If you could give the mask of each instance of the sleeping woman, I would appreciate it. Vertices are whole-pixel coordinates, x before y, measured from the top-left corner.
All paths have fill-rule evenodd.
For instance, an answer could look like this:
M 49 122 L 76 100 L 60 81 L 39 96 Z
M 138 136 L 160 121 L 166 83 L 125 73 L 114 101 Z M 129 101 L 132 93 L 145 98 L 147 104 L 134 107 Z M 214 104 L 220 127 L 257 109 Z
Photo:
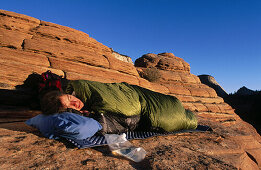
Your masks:
M 41 101 L 42 112 L 47 115 L 69 111 L 93 118 L 99 122 L 102 126 L 102 133 L 118 133 L 137 130 L 164 131 L 170 132 L 185 129 L 196 129 L 197 125 L 197 120 L 195 115 L 191 111 L 184 109 L 180 101 L 176 97 L 155 92 L 135 85 L 131 85 L 127 83 L 106 83 L 84 80 L 71 80 L 68 84 L 64 93 L 57 91 L 51 91 L 44 95 Z

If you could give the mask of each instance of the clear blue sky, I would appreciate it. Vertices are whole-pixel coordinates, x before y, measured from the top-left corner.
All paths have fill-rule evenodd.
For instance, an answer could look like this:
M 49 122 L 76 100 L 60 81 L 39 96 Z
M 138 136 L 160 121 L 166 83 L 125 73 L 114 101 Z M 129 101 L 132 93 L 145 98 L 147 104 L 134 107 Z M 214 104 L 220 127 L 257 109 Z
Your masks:
M 11 11 L 31 16 L 46 21 L 70 27 L 85 32 L 98 41 L 120 53 L 130 56 L 133 61 L 147 53 L 152 53 L 171 52 L 180 57 L 190 64 L 191 68 L 191 73 L 196 75 L 205 74 L 212 75 L 223 88 L 229 93 L 236 91 L 241 87 L 245 86 L 253 90 L 261 90 L 261 0 L 11 0 L 1 1 L 0 9 Z

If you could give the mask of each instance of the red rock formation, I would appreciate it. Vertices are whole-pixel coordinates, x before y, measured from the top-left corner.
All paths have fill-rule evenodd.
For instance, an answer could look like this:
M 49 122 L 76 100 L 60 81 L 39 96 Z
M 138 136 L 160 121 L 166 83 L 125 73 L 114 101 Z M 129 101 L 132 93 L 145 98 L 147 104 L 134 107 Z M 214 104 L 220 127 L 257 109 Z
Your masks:
M 243 121 L 235 114 L 233 109 L 221 98 L 217 96 L 215 90 L 201 83 L 198 77 L 190 73 L 190 67 L 188 63 L 171 53 L 147 54 L 136 60 L 135 66 L 127 60 L 122 61 L 116 58 L 114 51 L 90 37 L 85 33 L 63 26 L 43 21 L 27 16 L 7 11 L 0 10 L 0 95 L 7 91 L 3 91 L 9 89 L 5 95 L 12 94 L 16 85 L 21 85 L 28 76 L 34 72 L 39 74 L 45 71 L 50 70 L 69 79 L 85 79 L 106 82 L 125 82 L 142 86 L 163 93 L 177 96 L 182 102 L 185 107 L 195 112 L 198 117 L 200 123 L 209 125 L 213 128 L 213 132 L 174 135 L 163 137 L 156 137 L 144 140 L 133 140 L 134 144 L 144 147 L 147 152 L 147 157 L 143 162 L 136 164 L 123 159 L 112 157 L 106 147 L 80 150 L 74 149 L 68 150 L 64 144 L 60 142 L 43 138 L 38 132 L 22 123 L 14 123 L 14 121 L 21 120 L 40 113 L 37 111 L 33 111 L 25 107 L 12 106 L 13 110 L 7 105 L 0 105 L 0 138 L 2 147 L 0 149 L 0 165 L 1 169 L 54 168 L 81 168 L 101 168 L 132 169 L 148 167 L 154 169 L 187 169 L 191 168 L 230 169 L 236 168 L 247 169 L 257 169 L 261 167 L 261 139 L 252 126 Z M 140 77 L 138 73 L 142 73 L 144 69 L 154 67 L 161 73 L 160 81 L 152 83 Z M 14 97 L 24 97 L 23 94 Z
M 116 59 L 111 49 L 98 42 L 84 33 L 67 27 L 39 20 L 31 17 L 2 10 L 0 14 L 1 19 L 0 26 L 0 38 L 1 56 L 0 60 L 4 68 L 1 69 L 1 78 L 0 82 L 11 88 L 22 83 L 31 72 L 41 73 L 49 69 L 56 73 L 64 76 L 68 74 L 68 78 L 74 79 L 75 72 L 85 75 L 98 77 L 100 81 L 112 74 L 111 81 L 126 81 L 126 82 L 138 84 L 138 74 L 133 64 Z M 17 70 L 22 70 L 21 74 L 15 76 Z M 127 76 L 124 80 L 125 73 Z M 19 77 L 19 79 L 13 78 L 15 77 Z
M 209 75 L 199 75 L 198 78 L 199 76 L 200 80 L 202 83 L 207 85 L 212 88 L 216 91 L 217 95 L 223 98 L 227 97 L 228 95 L 226 91 L 218 84 L 214 77 L 213 77 Z

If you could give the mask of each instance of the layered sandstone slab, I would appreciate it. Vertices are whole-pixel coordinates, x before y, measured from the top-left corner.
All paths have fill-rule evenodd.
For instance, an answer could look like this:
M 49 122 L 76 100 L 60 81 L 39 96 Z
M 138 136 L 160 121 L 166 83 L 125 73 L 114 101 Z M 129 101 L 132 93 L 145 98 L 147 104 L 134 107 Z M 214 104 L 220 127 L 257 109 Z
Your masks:
M 215 89 L 215 90 L 217 93 L 217 95 L 223 98 L 227 97 L 228 95 L 226 91 L 218 84 L 214 77 L 213 77 L 209 75 L 199 75 L 198 77 L 200 78 L 201 82 L 211 87 L 211 88 Z
M 0 118 L 0 139 L 2 146 L 0 150 L 0 168 L 5 169 L 26 169 L 31 168 L 42 169 L 47 168 L 54 169 L 63 168 L 82 169 L 87 168 L 92 169 L 96 168 L 127 169 L 147 168 L 158 169 L 189 169 L 197 167 L 201 169 L 231 169 L 235 168 L 242 169 L 257 169 L 261 167 L 260 137 L 252 126 L 244 122 L 235 114 L 233 109 L 218 96 L 215 90 L 203 84 L 197 76 L 190 73 L 190 65 L 182 59 L 171 53 L 146 54 L 135 61 L 136 68 L 129 58 L 116 52 L 80 31 L 70 28 L 8 11 L 0 10 Z M 30 91 L 31 87 L 28 76 L 37 75 L 48 70 L 72 80 L 79 79 L 85 79 L 103 82 L 126 82 L 137 85 L 159 92 L 175 96 L 181 100 L 185 108 L 192 110 L 197 116 L 200 124 L 212 126 L 213 132 L 185 134 L 162 137 L 158 137 L 132 142 L 138 146 L 142 146 L 148 153 L 146 159 L 137 165 L 127 160 L 112 157 L 107 147 L 79 150 L 69 148 L 68 144 L 43 138 L 38 131 L 27 126 L 22 121 L 41 112 L 29 109 L 29 104 L 34 102 L 35 93 Z M 158 82 L 150 82 L 138 75 L 148 68 L 154 68 L 160 73 L 161 77 Z
M 218 97 L 216 91 L 208 86 L 201 83 L 200 79 L 196 76 L 190 73 L 190 68 L 189 64 L 182 59 L 176 56 L 172 53 L 162 53 L 158 54 L 148 54 L 144 55 L 140 58 L 135 61 L 135 65 L 140 74 L 143 75 L 146 69 L 151 68 L 157 69 L 161 76 L 157 82 L 153 84 L 152 89 L 156 91 L 162 92 L 166 94 L 174 95 L 180 99 L 185 107 L 195 112 L 218 113 L 227 114 L 231 114 L 237 117 L 234 113 L 233 108 L 226 104 L 222 98 Z
M 115 58 L 115 52 L 108 47 L 103 45 L 87 35 L 86 33 L 67 27 L 43 21 L 23 15 L 7 11 L 0 10 L 0 55 L 1 63 L 4 63 L 4 68 L 1 69 L 1 83 L 5 84 L 5 87 L 11 88 L 22 83 L 21 79 L 26 80 L 25 77 L 34 72 L 39 73 L 39 74 L 49 69 L 61 75 L 66 76 L 66 72 L 67 70 L 57 66 L 56 62 L 52 63 L 54 61 L 60 60 L 66 62 L 70 62 L 76 65 L 74 69 L 72 68 L 70 72 L 74 73 L 78 73 L 79 68 L 77 68 L 77 64 L 84 64 L 87 66 L 93 66 L 98 68 L 109 75 L 113 71 L 118 75 L 116 81 L 124 81 L 124 77 L 122 80 L 120 74 L 124 74 L 128 75 L 137 81 L 138 74 L 135 68 L 131 62 L 119 60 Z M 13 66 L 17 70 L 24 70 L 16 75 L 16 77 L 20 77 L 20 79 L 12 78 L 14 73 Z M 84 70 L 81 66 L 81 72 L 88 72 L 88 69 Z M 11 68 L 9 72 L 7 68 Z M 118 58 L 121 56 L 118 53 Z

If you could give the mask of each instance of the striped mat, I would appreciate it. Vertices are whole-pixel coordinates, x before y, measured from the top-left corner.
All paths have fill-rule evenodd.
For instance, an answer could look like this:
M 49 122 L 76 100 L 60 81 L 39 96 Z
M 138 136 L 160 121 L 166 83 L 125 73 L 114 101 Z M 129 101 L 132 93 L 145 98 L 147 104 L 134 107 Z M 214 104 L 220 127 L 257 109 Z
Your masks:
M 173 134 L 185 133 L 190 132 L 197 132 L 212 131 L 212 130 L 209 126 L 201 125 L 197 125 L 199 126 L 195 129 L 191 130 L 183 130 L 172 132 L 163 133 L 153 132 L 142 132 L 134 131 L 126 132 L 125 131 L 127 140 L 136 139 L 144 139 L 149 137 L 158 136 L 163 136 Z M 86 148 L 98 146 L 107 145 L 107 143 L 105 139 L 105 136 L 101 135 L 94 135 L 94 136 L 84 139 L 66 139 L 77 147 L 81 149 Z

